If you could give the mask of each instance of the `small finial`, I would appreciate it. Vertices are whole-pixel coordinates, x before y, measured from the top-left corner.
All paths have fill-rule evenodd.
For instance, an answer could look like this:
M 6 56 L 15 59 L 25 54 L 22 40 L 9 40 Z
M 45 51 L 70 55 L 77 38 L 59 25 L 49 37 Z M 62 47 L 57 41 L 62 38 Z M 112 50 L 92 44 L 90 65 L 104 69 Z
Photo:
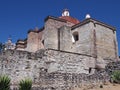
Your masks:
M 62 13 L 62 16 L 70 16 L 69 10 L 68 9 L 64 9 Z
M 88 19 L 91 18 L 90 14 L 86 14 L 86 17 L 84 18 Z

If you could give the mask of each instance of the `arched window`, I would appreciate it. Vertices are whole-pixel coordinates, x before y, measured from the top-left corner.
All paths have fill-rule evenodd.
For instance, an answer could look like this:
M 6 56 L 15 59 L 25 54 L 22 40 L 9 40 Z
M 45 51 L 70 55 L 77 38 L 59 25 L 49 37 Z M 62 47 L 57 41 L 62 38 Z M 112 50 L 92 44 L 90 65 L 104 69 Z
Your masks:
M 75 42 L 79 40 L 79 37 L 78 32 L 74 32 L 73 35 L 73 40 L 74 38 L 73 42 Z

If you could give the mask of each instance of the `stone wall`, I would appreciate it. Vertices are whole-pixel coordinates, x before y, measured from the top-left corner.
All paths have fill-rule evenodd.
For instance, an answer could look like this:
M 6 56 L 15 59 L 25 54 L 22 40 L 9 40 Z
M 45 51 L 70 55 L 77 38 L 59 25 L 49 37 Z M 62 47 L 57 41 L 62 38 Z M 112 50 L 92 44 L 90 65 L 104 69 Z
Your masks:
M 68 73 L 84 73 L 88 74 L 89 72 L 89 68 L 95 68 L 95 58 L 89 55 L 82 54 L 70 52 L 65 51 L 61 51 L 57 50 L 49 49 L 47 53 L 48 57 L 47 56 L 48 60 L 47 58 L 48 61 L 45 61 L 47 65 L 48 69 L 48 72 L 57 72 L 55 71 L 65 73 L 67 72 Z
M 30 77 L 33 81 L 35 77 L 36 74 L 36 77 L 39 73 L 39 69 L 42 67 L 45 67 L 43 66 L 44 64 L 43 62 L 45 58 L 43 53 L 42 54 L 42 50 L 40 54 L 39 52 L 39 55 L 34 53 L 31 53 L 23 51 L 13 51 L 9 50 L 7 51 L 6 51 L 0 55 L 0 74 L 6 74 L 10 76 L 12 80 L 13 85 L 14 84 L 19 82 L 18 81 L 27 77 Z M 42 58 L 43 56 L 44 58 Z
M 10 50 L 6 51 L 0 55 L 0 74 L 5 74 L 9 75 L 12 79 L 12 82 L 15 83 L 22 79 L 23 78 L 29 77 L 33 79 L 31 80 L 38 79 L 39 77 L 40 70 L 46 70 L 46 72 L 50 73 L 54 72 L 65 73 L 84 73 L 88 74 L 89 72 L 89 68 L 94 68 L 95 66 L 95 59 L 93 57 L 86 55 L 75 53 L 66 52 L 62 51 L 54 50 L 41 50 L 36 53 L 32 53 L 23 51 L 15 51 Z
M 40 83 L 39 84 L 41 87 L 36 87 L 39 88 L 40 88 L 39 90 L 41 90 L 41 88 L 42 88 L 44 89 L 42 90 L 48 90 L 48 88 L 51 90 L 71 90 L 75 87 L 81 87 L 93 85 L 94 86 L 102 84 L 105 82 L 108 82 L 109 80 L 109 78 L 108 73 L 107 75 L 105 71 L 101 71 L 103 72 L 98 72 L 95 74 L 90 75 L 84 74 L 67 73 L 56 73 L 58 72 L 54 73 L 45 73 L 41 72 L 40 75 L 41 78 L 39 80 Z
M 106 83 L 107 82 L 109 82 L 110 78 L 107 73 L 103 70 L 91 75 L 83 74 L 67 73 L 56 73 L 58 72 L 52 73 L 46 73 L 45 71 L 41 71 L 39 75 L 40 75 L 38 79 L 39 83 L 34 83 L 32 87 L 33 89 L 31 90 L 73 90 L 73 88 L 77 87 L 81 88 L 86 87 L 90 87 L 90 86 L 94 87 L 102 85 Z M 16 86 L 11 86 L 12 88 L 16 88 L 14 87 L 18 88 L 17 84 Z
M 72 47 L 71 47 L 73 42 L 72 41 L 72 37 L 71 28 L 67 26 L 65 26 L 61 27 L 58 31 L 58 43 L 59 47 L 58 45 L 58 50 L 67 51 L 71 51 L 72 53 Z
M 101 26 L 102 25 L 96 24 L 95 31 L 96 29 L 96 41 L 97 55 L 98 57 L 102 57 L 104 59 L 112 59 L 116 60 L 118 57 L 117 58 L 118 54 L 117 47 L 118 47 L 117 45 L 116 34 L 115 33 L 117 32 L 109 28 Z
M 45 31 L 44 36 L 45 42 L 44 40 L 45 45 L 44 43 L 45 47 L 46 48 L 58 49 L 58 28 L 59 28 L 64 25 L 66 24 L 63 22 L 58 21 L 53 19 L 48 19 L 45 23 L 45 29 L 44 33 Z
M 52 73 L 48 73 L 44 71 L 41 71 L 40 76 L 41 78 L 39 80 L 41 83 L 42 84 L 41 87 L 37 87 L 38 89 L 39 90 L 43 89 L 44 90 L 73 90 L 73 88 L 78 87 L 80 88 L 85 87 L 89 88 L 90 87 L 94 87 L 99 86 L 105 84 L 109 82 L 111 78 L 111 73 L 115 70 L 120 70 L 120 62 L 112 62 L 108 64 L 105 69 L 97 71 L 93 74 L 87 74 L 79 73 L 81 74 L 71 73 L 60 73 L 56 72 Z M 43 83 L 44 81 L 44 85 Z
M 30 52 L 34 52 L 38 50 L 40 48 L 38 46 L 40 41 L 38 37 L 39 36 L 38 32 L 32 32 L 34 31 L 28 33 L 27 43 L 27 46 L 25 50 Z
M 116 31 L 111 28 L 109 28 L 103 25 L 93 22 L 89 22 L 85 24 L 78 27 L 74 29 L 72 29 L 72 33 L 77 32 L 78 32 L 79 38 L 79 40 L 73 44 L 72 45 L 73 49 L 72 51 L 74 52 L 81 53 L 89 55 L 97 56 L 98 58 L 107 59 L 117 60 L 118 58 L 118 48 L 116 36 Z
M 79 40 L 72 44 L 72 51 L 74 52 L 81 53 L 89 55 L 94 55 L 95 51 L 94 53 L 94 35 L 93 34 L 94 26 L 92 22 L 88 22 L 90 23 L 87 23 L 83 25 L 79 26 L 79 27 L 72 30 L 72 33 L 77 32 L 78 32 Z
M 44 49 L 44 27 L 38 34 L 38 41 L 39 39 L 38 46 L 38 51 L 40 49 Z
M 33 53 L 22 51 L 18 51 L 8 50 L 4 52 L 0 55 L 0 74 L 4 74 L 8 75 L 11 79 L 11 84 L 12 84 L 11 88 L 16 87 L 16 86 L 21 79 L 30 78 L 32 79 L 33 83 L 33 90 L 70 90 L 75 87 L 81 87 L 85 85 L 98 84 L 102 83 L 106 81 L 109 81 L 110 77 L 108 75 L 109 73 L 107 72 L 111 72 L 109 68 L 117 65 L 117 67 L 119 63 L 114 64 L 110 64 L 106 69 L 98 72 L 94 72 L 89 73 L 89 67 L 91 67 L 93 69 L 95 66 L 95 59 L 91 56 L 83 54 L 74 53 L 50 49 L 48 50 L 41 50 L 35 53 Z M 114 66 L 109 66 L 112 65 Z

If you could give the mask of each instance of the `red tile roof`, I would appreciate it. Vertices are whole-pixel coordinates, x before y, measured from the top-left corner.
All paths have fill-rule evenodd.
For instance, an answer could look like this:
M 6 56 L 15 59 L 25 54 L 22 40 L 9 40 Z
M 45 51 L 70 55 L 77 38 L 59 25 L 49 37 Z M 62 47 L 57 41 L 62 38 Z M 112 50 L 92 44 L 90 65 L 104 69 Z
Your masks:
M 60 17 L 59 18 L 69 21 L 68 22 L 74 23 L 72 24 L 76 24 L 80 23 L 80 21 L 72 17 L 68 16 L 62 16 Z

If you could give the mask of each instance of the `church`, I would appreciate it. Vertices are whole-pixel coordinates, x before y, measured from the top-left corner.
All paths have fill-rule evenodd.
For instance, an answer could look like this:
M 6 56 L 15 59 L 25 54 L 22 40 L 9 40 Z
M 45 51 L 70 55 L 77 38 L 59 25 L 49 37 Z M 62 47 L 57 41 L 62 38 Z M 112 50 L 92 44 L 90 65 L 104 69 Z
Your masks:
M 17 85 L 20 80 L 28 77 L 32 79 L 34 85 L 40 88 L 41 89 L 32 89 L 35 90 L 74 90 L 69 88 L 74 87 L 85 84 L 98 85 L 95 83 L 103 83 L 110 80 L 110 78 L 108 75 L 111 70 L 116 70 L 114 69 L 115 67 L 118 71 L 120 69 L 119 64 L 120 66 L 118 55 L 118 45 L 116 35 L 116 31 L 115 27 L 112 26 L 98 20 L 94 19 L 88 14 L 86 16 L 84 20 L 82 21 L 70 16 L 70 13 L 68 9 L 64 9 L 61 16 L 59 17 L 49 16 L 45 18 L 45 20 L 44 27 L 40 28 L 41 29 L 36 28 L 28 31 L 28 35 L 26 39 L 22 40 L 23 39 L 19 39 L 15 45 L 11 43 L 11 38 L 10 40 L 9 38 L 7 43 L 8 47 L 8 49 L 13 49 L 11 50 L 6 50 L 0 54 L 0 74 L 4 74 L 10 76 L 13 87 Z M 9 47 L 9 45 L 11 45 L 15 46 L 15 48 L 11 47 Z M 13 90 L 17 90 L 15 89 L 10 89 Z
M 46 18 L 45 17 L 45 22 L 44 27 L 43 27 L 40 29 L 36 28 L 33 30 L 29 30 L 27 39 L 23 40 L 18 40 L 16 44 L 16 50 L 21 50 L 31 52 L 35 52 L 41 49 L 53 49 L 57 50 L 66 51 L 74 53 L 84 54 L 93 56 L 94 57 L 101 58 L 109 61 L 110 60 L 117 60 L 118 58 L 118 48 L 116 36 L 116 30 L 114 27 L 100 21 L 91 18 L 89 14 L 87 14 L 85 20 L 81 21 L 75 18 L 70 16 L 70 13 L 68 9 L 64 9 L 62 13 L 62 16 L 59 17 L 49 16 Z

